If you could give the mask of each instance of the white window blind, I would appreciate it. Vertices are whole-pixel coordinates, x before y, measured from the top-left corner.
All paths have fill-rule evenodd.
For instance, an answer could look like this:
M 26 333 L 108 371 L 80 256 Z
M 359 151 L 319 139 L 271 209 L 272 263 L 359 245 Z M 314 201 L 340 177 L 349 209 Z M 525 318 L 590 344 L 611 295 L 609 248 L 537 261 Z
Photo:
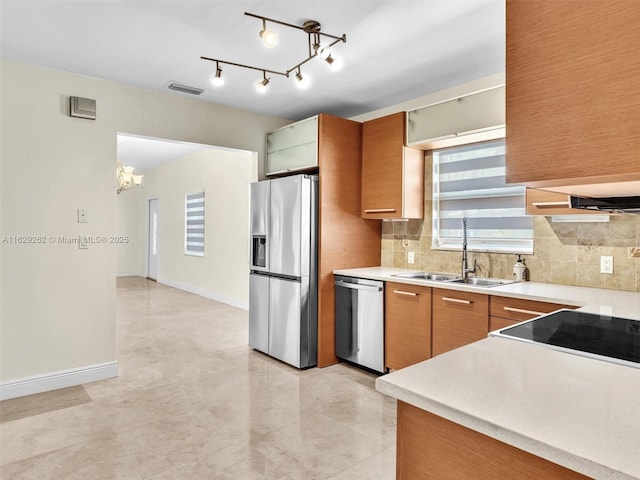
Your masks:
M 479 251 L 528 253 L 533 253 L 533 218 L 525 214 L 525 189 L 521 186 L 506 185 L 505 180 L 505 147 L 504 140 L 494 142 L 468 145 L 459 148 L 445 149 L 433 152 L 433 224 L 432 247 L 438 249 L 461 249 L 463 232 L 462 227 L 462 217 L 468 217 L 468 249 Z
M 185 251 L 186 255 L 204 256 L 205 226 L 205 192 L 186 195 L 185 200 Z

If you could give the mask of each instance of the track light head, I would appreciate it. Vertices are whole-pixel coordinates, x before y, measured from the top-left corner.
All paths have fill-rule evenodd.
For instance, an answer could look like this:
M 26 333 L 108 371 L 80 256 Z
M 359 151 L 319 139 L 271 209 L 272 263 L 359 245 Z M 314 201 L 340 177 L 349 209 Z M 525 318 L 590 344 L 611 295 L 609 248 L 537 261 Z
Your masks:
M 215 74 L 211 77 L 211 82 L 214 86 L 219 87 L 224 85 L 225 81 L 223 76 L 222 75 L 222 70 L 217 63 Z
M 343 64 L 343 62 L 341 58 L 337 57 L 335 57 L 331 54 L 329 54 L 329 55 L 325 60 L 329 66 L 331 71 L 334 72 L 338 71 L 342 68 Z
M 263 79 L 257 82 L 256 85 L 256 89 L 258 92 L 263 94 L 266 93 L 270 80 L 271 79 L 266 77 L 266 72 L 263 72 Z
M 299 68 L 295 76 L 297 80 L 296 84 L 300 89 L 304 89 L 308 87 L 310 83 L 309 78 L 302 75 L 300 70 Z
M 262 40 L 263 44 L 268 48 L 272 48 L 276 45 L 278 40 L 278 35 L 276 31 L 266 29 L 266 22 L 263 18 L 263 29 L 259 33 L 259 35 Z
M 331 56 L 331 49 L 332 48 L 324 46 L 326 47 L 321 47 L 318 52 L 318 54 L 321 58 L 325 60 L 329 57 Z

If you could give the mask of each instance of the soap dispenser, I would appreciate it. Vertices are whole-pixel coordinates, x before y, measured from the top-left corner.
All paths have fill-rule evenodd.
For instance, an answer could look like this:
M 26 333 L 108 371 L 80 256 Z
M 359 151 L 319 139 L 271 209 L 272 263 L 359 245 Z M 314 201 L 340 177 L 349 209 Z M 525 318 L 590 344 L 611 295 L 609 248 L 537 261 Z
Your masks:
M 514 281 L 518 282 L 527 280 L 527 268 L 523 260 L 519 254 L 516 262 L 513 267 L 513 277 Z

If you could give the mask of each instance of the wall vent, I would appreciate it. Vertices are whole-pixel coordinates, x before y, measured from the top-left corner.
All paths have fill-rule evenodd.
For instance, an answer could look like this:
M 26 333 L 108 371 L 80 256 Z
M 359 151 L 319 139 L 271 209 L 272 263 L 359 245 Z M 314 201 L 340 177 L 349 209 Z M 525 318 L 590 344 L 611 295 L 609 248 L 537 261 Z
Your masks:
M 199 95 L 203 93 L 204 89 L 199 88 L 186 85 L 171 81 L 168 85 L 169 89 L 177 91 L 194 95 Z
M 97 100 L 93 99 L 71 96 L 70 99 L 70 116 L 75 117 L 88 119 L 95 120 L 96 118 L 96 101 Z

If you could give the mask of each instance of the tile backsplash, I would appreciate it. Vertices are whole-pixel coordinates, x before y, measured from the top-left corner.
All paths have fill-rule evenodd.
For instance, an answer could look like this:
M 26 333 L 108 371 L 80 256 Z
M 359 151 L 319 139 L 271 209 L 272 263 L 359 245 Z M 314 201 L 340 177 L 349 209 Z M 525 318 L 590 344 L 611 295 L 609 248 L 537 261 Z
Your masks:
M 611 215 L 609 223 L 552 223 L 550 217 L 534 216 L 534 254 L 523 256 L 531 281 L 632 291 L 640 291 L 640 215 Z M 425 186 L 425 220 L 385 221 L 382 226 L 382 242 L 381 265 L 438 272 L 458 273 L 461 269 L 461 252 L 437 250 L 431 248 L 432 233 L 431 168 L 427 166 Z M 477 260 L 478 271 L 476 275 L 503 278 L 512 278 L 514 264 L 518 256 L 511 254 L 469 252 L 470 261 Z M 614 257 L 614 274 L 600 274 L 600 255 L 609 255 Z M 407 264 L 407 255 L 410 251 L 415 252 L 415 264 Z

